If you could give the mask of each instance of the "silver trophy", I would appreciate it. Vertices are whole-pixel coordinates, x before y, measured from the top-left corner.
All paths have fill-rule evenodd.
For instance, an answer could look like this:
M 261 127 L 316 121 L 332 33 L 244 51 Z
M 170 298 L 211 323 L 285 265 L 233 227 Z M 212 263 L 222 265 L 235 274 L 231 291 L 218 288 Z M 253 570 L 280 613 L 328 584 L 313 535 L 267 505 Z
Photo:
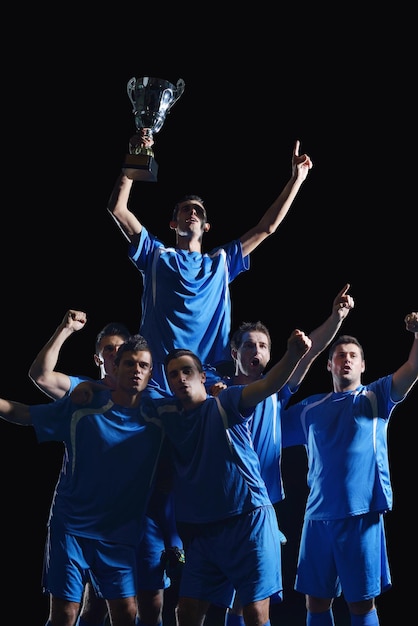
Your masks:
M 127 84 L 127 90 L 128 96 L 133 106 L 133 111 L 135 118 L 136 134 L 129 140 L 129 153 L 126 157 L 122 170 L 130 179 L 155 182 L 157 179 L 158 165 L 155 160 L 152 146 L 154 142 L 153 135 L 160 131 L 171 108 L 183 93 L 185 86 L 184 79 L 179 79 L 176 85 L 160 78 L 146 77 L 138 78 L 132 77 Z

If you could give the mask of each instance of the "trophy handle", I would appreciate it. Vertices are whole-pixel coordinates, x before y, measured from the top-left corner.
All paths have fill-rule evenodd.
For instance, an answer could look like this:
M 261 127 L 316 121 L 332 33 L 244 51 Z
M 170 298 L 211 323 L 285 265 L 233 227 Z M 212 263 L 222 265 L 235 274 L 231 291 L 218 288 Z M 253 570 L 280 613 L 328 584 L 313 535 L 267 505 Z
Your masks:
M 167 88 L 162 92 L 161 99 L 161 118 L 159 123 L 156 127 L 154 133 L 159 131 L 164 121 L 166 115 L 178 99 L 179 99 L 183 92 L 185 87 L 185 83 L 183 79 L 178 79 L 175 90 L 171 88 Z M 173 87 L 173 85 L 170 86 Z
M 135 93 L 136 81 L 137 81 L 136 77 L 132 77 L 127 84 L 127 93 L 133 107 L 133 113 L 136 113 L 137 111 L 136 103 L 134 95 Z M 174 104 L 181 96 L 183 94 L 185 87 L 185 81 L 180 78 L 176 84 L 176 92 L 174 95 L 172 91 L 167 92 L 175 98 L 168 104 L 170 109 Z
M 135 91 L 136 79 L 136 77 L 133 77 L 128 81 L 127 86 L 127 93 L 130 100 L 133 106 L 133 113 L 136 113 L 136 104 L 133 95 Z
M 183 93 L 185 88 L 185 82 L 184 80 L 180 78 L 177 82 L 176 85 L 176 95 L 175 99 L 172 104 L 174 104 L 180 97 Z

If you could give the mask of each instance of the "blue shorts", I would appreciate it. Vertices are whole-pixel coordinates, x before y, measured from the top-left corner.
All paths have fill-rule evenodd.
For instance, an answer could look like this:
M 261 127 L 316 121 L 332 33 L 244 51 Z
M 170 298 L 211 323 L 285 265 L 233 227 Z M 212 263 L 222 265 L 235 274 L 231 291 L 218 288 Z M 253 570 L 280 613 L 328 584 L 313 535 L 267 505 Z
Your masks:
M 221 607 L 232 607 L 236 590 L 242 606 L 267 598 L 282 590 L 280 534 L 273 506 L 265 506 L 220 522 L 185 526 L 187 535 L 186 546 L 186 559 L 180 584 L 179 596 L 204 600 Z
M 334 598 L 340 596 L 343 591 L 346 602 L 356 602 L 375 598 L 391 587 L 391 578 L 387 554 L 383 515 L 375 512 L 338 520 L 327 521 L 305 520 L 302 529 L 295 585 L 296 591 L 320 598 Z
M 136 596 L 137 578 L 137 551 L 135 546 L 119 544 L 72 535 L 67 533 L 57 525 L 49 527 L 46 543 L 42 584 L 44 592 L 71 602 L 81 602 L 85 584 L 90 582 L 98 596 L 107 599 L 113 599 Z
M 164 548 L 164 542 L 162 533 L 156 522 L 151 517 L 145 516 L 145 529 L 144 534 L 138 549 L 137 569 L 138 575 L 138 590 L 150 590 L 165 589 L 169 587 L 172 582 L 165 572 L 164 563 L 161 565 L 161 559 Z

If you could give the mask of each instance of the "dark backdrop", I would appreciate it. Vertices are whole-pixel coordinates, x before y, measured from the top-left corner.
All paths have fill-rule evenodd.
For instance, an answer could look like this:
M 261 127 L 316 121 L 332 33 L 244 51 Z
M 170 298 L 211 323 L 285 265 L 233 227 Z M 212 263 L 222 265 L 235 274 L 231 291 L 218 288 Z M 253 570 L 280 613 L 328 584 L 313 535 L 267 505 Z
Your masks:
M 58 14 L 39 11 L 12 16 L 3 72 L 3 193 L 1 262 L 3 371 L 0 394 L 29 404 L 47 401 L 28 379 L 28 366 L 70 307 L 87 311 L 88 326 L 65 345 L 59 365 L 63 372 L 97 375 L 92 356 L 96 331 L 110 320 L 121 320 L 136 332 L 140 321 L 141 278 L 127 257 L 127 243 L 106 211 L 106 203 L 126 153 L 135 122 L 125 88 L 131 76 L 155 76 L 174 82 L 183 77 L 187 87 L 155 139 L 155 154 L 159 167 L 158 182 L 135 185 L 131 205 L 149 229 L 167 242 L 175 240 L 167 225 L 175 200 L 186 191 L 204 197 L 212 229 L 205 237 L 205 250 L 241 235 L 259 219 L 289 179 L 292 149 L 297 138 L 315 164 L 281 228 L 252 255 L 251 271 L 237 278 L 232 287 L 234 327 L 244 320 L 261 319 L 271 329 L 274 361 L 284 353 L 288 336 L 296 326 L 308 331 L 325 319 L 337 290 L 350 281 L 356 305 L 343 329 L 361 339 L 366 353 L 365 383 L 394 370 L 407 356 L 413 337 L 404 330 L 404 315 L 417 308 L 417 249 L 415 184 L 416 102 L 408 76 L 413 70 L 408 15 L 375 15 L 323 15 L 298 8 L 293 15 L 262 7 L 225 18 L 221 10 L 168 12 L 161 8 L 118 7 L 117 12 L 70 7 Z M 60 444 L 37 444 L 32 430 L 0 421 L 1 529 L 4 601 L 23 615 L 19 623 L 45 624 L 47 603 L 40 595 L 40 577 L 47 516 L 63 453 Z M 381 624 L 385 626 L 407 592 L 408 579 L 403 566 L 410 553 L 412 438 L 411 425 L 418 412 L 417 388 L 393 415 L 389 436 L 395 508 L 386 518 L 394 588 L 379 600 Z M 288 499 L 283 505 L 283 527 L 289 537 L 284 572 L 289 603 L 295 598 L 291 588 L 305 490 L 303 454 L 294 448 L 283 455 Z M 304 383 L 301 394 L 331 388 L 323 354 Z M 300 610 L 304 602 L 299 596 L 294 599 Z

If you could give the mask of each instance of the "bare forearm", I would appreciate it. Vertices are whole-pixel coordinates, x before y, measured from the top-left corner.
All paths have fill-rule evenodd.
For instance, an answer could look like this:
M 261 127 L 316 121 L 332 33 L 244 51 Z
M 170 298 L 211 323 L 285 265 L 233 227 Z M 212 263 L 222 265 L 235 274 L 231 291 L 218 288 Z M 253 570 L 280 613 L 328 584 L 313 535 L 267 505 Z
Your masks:
M 311 340 L 301 331 L 297 330 L 292 333 L 291 337 L 288 341 L 288 349 L 278 363 L 275 364 L 264 377 L 247 385 L 243 388 L 242 395 L 241 404 L 243 408 L 249 408 L 259 403 L 269 396 L 279 391 L 288 381 L 300 361 L 309 350 L 311 345 Z
M 327 319 L 324 323 L 312 331 L 309 335 L 312 341 L 312 347 L 308 354 L 313 358 L 322 352 L 332 341 L 341 327 L 344 318 L 339 317 L 337 314 L 333 313 Z
M 0 398 L 0 418 L 6 421 L 17 424 L 22 425 L 30 425 L 30 419 L 29 406 L 24 404 L 12 401 L 5 400 Z
M 133 184 L 133 180 L 128 178 L 125 174 L 120 174 L 116 182 L 109 199 L 107 209 L 116 217 L 128 210 L 128 203 Z
M 298 192 L 303 182 L 305 181 L 309 171 L 312 168 L 313 164 L 309 156 L 306 153 L 299 156 L 300 141 L 297 140 L 293 149 L 292 162 L 292 173 L 291 177 L 278 197 L 264 215 L 259 224 L 259 230 L 263 228 L 266 233 L 270 234 L 275 231 L 286 215 Z
M 109 200 L 107 208 L 110 213 L 125 236 L 129 239 L 140 232 L 142 227 L 140 222 L 128 207 L 129 198 L 132 189 L 133 181 L 123 174 L 121 174 L 118 178 Z
M 246 256 L 255 250 L 264 240 L 275 232 L 286 216 L 298 192 L 303 181 L 294 177 L 292 177 L 288 182 L 281 193 L 271 205 L 260 220 L 255 227 L 251 229 L 240 238 L 244 256 Z
M 31 365 L 29 371 L 29 376 L 35 383 L 41 377 L 45 376 L 52 373 L 57 365 L 60 351 L 65 341 L 73 334 L 73 330 L 63 327 L 61 327 L 56 330 L 54 334 L 40 351 Z
M 294 176 L 292 176 L 276 199 L 269 208 L 259 223 L 264 225 L 264 228 L 270 232 L 274 232 L 287 214 L 295 198 L 298 193 L 303 182 L 303 180 Z
M 354 299 L 348 292 L 350 288 L 350 284 L 346 283 L 333 300 L 332 311 L 330 316 L 326 319 L 324 323 L 310 333 L 310 337 L 312 342 L 312 347 L 300 362 L 289 380 L 289 386 L 293 391 L 299 386 L 306 375 L 310 367 L 318 356 L 331 342 L 341 327 L 342 323 L 354 306 Z
M 417 331 L 414 335 L 414 339 L 409 356 L 408 362 L 409 360 L 411 368 L 416 374 L 418 371 L 418 333 Z
M 322 325 L 312 331 L 309 335 L 312 342 L 312 347 L 300 361 L 288 381 L 290 389 L 294 390 L 300 385 L 308 372 L 311 366 L 318 357 L 332 341 L 340 328 L 344 320 L 336 315 L 332 314 Z
M 296 355 L 288 350 L 283 356 L 279 362 L 274 365 L 264 377 L 265 378 L 260 379 L 263 384 L 265 397 L 278 392 L 288 381 L 303 356 L 303 354 Z
M 412 388 L 417 383 L 418 377 L 418 310 L 407 315 L 405 318 L 406 329 L 414 334 L 414 339 L 407 361 L 393 374 L 391 394 L 393 400 L 396 401 L 402 399 Z
M 407 360 L 393 375 L 392 388 L 391 396 L 394 401 L 402 400 L 411 390 L 413 386 L 417 383 L 418 377 L 418 333 L 415 333 L 414 341 Z

